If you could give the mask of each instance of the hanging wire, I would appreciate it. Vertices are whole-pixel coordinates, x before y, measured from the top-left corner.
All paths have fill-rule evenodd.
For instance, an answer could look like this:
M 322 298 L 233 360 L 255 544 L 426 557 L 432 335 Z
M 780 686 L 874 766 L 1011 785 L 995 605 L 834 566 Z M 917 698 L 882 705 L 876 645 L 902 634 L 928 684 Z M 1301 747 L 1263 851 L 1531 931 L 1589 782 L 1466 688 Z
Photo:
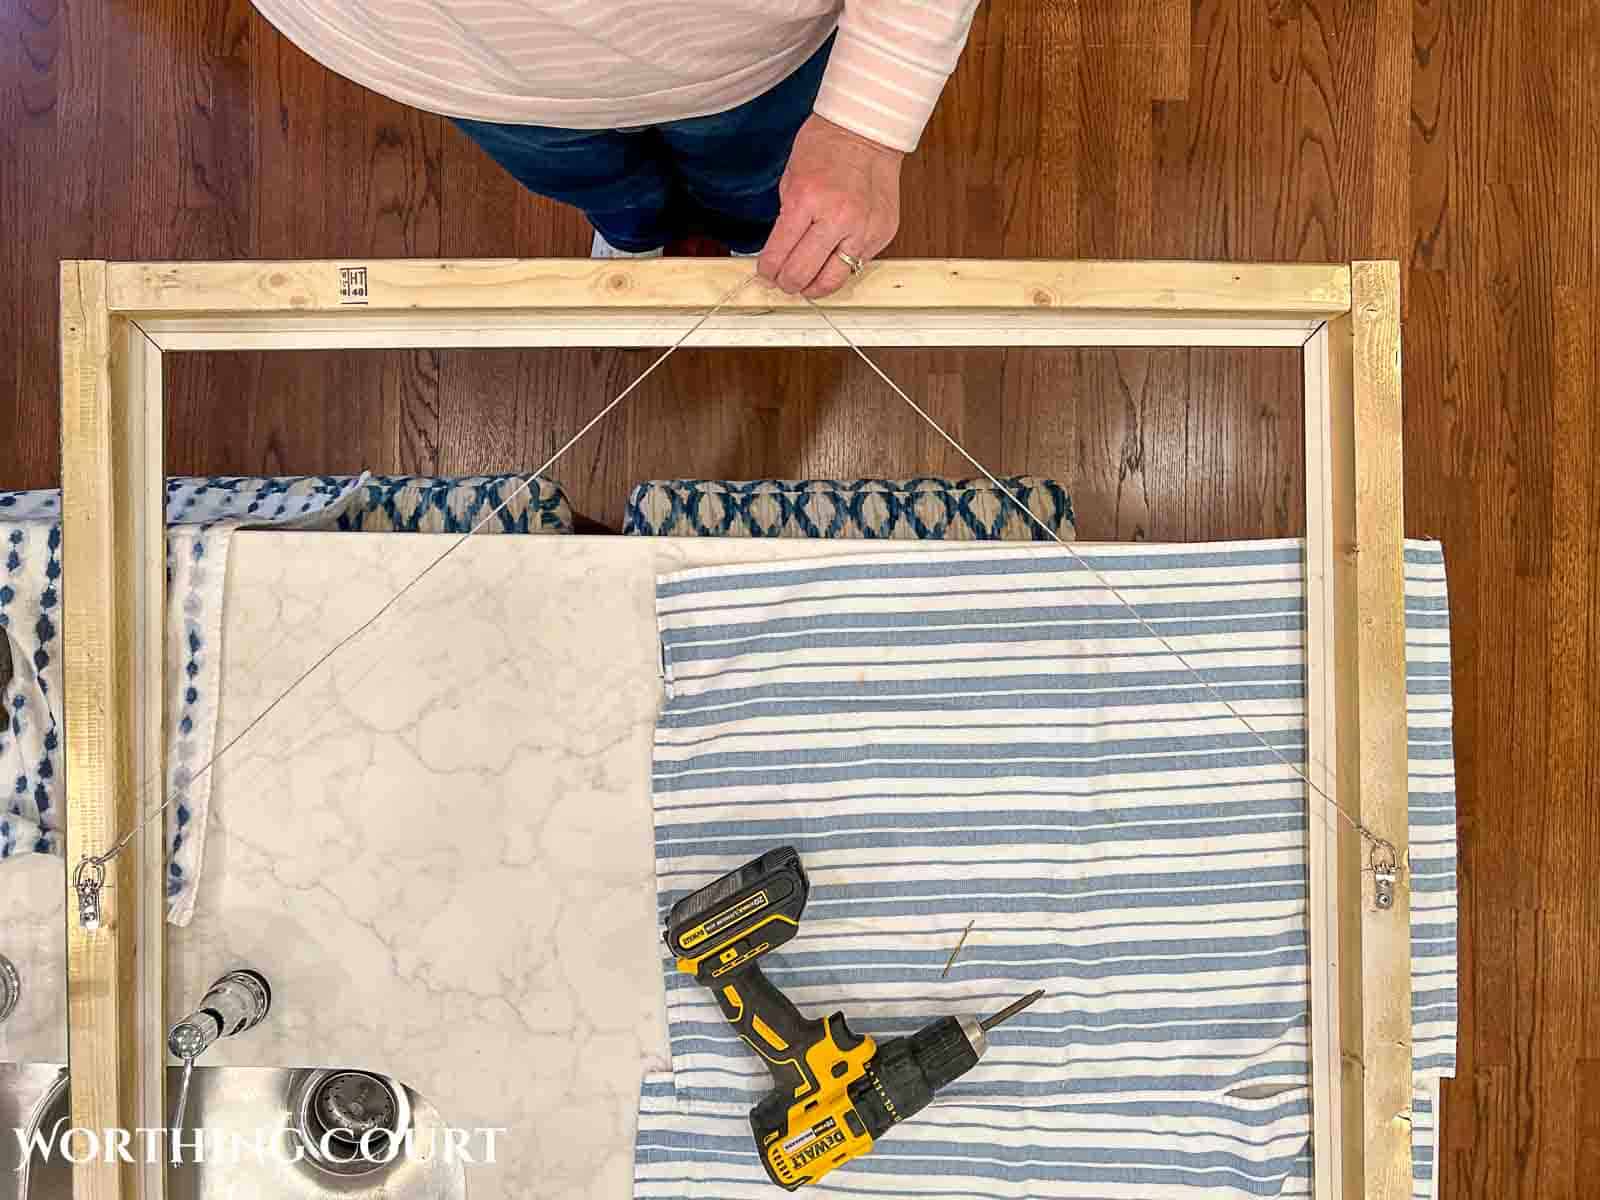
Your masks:
M 189 777 L 191 781 L 205 775 L 226 754 L 256 728 L 294 692 L 339 653 L 372 628 L 415 587 L 517 499 L 529 491 L 540 476 L 615 409 L 709 320 L 758 278 L 754 272 L 726 292 L 619 393 L 484 516 L 420 570 L 374 612 L 308 666 Z M 106 865 L 177 799 L 180 793 L 175 791 L 159 805 L 151 809 L 102 854 L 85 856 L 74 871 L 74 883 L 79 895 L 81 921 L 89 928 L 98 924 L 98 894 L 104 882 Z M 160 782 L 159 778 L 146 784 L 140 798 Z
M 1392 842 L 1364 826 L 1275 745 L 1196 668 L 1170 641 L 1144 618 L 1135 605 L 1065 539 L 1041 519 L 910 396 L 848 335 L 823 307 L 807 297 L 809 306 L 841 339 L 922 420 L 1026 516 L 1040 530 L 1069 554 L 1098 584 L 1122 605 L 1146 633 L 1156 640 L 1207 692 L 1263 746 L 1370 844 L 1369 869 L 1381 875 L 1399 872 L 1398 852 Z
M 807 298 L 808 305 L 830 328 L 906 405 L 1080 566 L 1132 616 L 1208 693 L 1264 747 L 1371 845 L 1368 870 L 1390 878 L 1401 868 L 1394 843 L 1364 826 L 1273 743 L 1140 613 L 1137 608 L 1068 542 L 1040 518 L 906 393 L 815 301 Z M 726 292 L 637 376 L 496 506 L 422 568 L 374 612 L 309 665 L 188 778 L 199 779 L 255 729 L 293 693 L 338 654 L 370 630 L 409 593 L 465 543 L 532 487 L 537 479 L 611 413 L 698 330 L 757 279 L 754 272 Z M 104 883 L 106 865 L 179 797 L 176 791 L 159 805 L 149 810 L 104 853 L 84 856 L 73 872 L 81 922 L 87 929 L 98 926 L 98 895 Z

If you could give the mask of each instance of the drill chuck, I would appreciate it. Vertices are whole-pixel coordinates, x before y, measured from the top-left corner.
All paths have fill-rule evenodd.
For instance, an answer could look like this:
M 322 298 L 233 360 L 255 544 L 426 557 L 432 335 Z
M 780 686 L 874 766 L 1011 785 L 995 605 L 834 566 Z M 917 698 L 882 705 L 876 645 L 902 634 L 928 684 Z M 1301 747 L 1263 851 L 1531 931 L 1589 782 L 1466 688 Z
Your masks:
M 870 1135 L 875 1139 L 896 1124 L 923 1110 L 940 1090 L 975 1066 L 987 1048 L 987 1037 L 977 1019 L 951 1016 L 936 1020 L 908 1037 L 894 1039 L 882 1044 L 865 1077 L 851 1088 L 851 1097 Z
M 988 1048 L 987 1036 L 978 1020 L 969 1016 L 943 1018 L 927 1026 L 910 1040 L 919 1044 L 914 1051 L 921 1059 L 932 1090 L 936 1092 L 963 1074 L 980 1060 Z

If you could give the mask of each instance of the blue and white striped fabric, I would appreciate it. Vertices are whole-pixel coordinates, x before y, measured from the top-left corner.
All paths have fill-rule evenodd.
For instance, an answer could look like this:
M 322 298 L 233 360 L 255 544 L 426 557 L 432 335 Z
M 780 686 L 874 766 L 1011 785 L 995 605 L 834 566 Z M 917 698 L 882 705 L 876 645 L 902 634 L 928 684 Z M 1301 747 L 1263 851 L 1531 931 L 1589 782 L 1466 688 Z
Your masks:
M 1457 1020 L 1457 847 L 1448 604 L 1442 548 L 1435 542 L 1411 542 L 1406 549 L 1406 619 L 1409 788 L 1409 845 L 1411 925 L 1414 1091 L 1412 1132 L 1415 1200 L 1430 1200 L 1437 1195 L 1436 1142 L 1439 1123 L 1440 1079 L 1455 1076 Z
M 1305 783 L 1251 734 L 1074 558 L 1059 550 L 1005 549 L 692 570 L 662 578 L 657 593 L 666 691 L 653 762 L 661 908 L 773 845 L 796 844 L 814 882 L 800 936 L 773 959 L 769 973 L 805 1012 L 846 1011 L 857 1031 L 892 1037 L 946 1012 L 983 1013 L 1036 986 L 1047 998 L 994 1034 L 990 1055 L 928 1110 L 818 1188 L 823 1194 L 995 1198 L 1307 1195 L 1310 1189 Z M 1078 551 L 1294 764 L 1305 754 L 1302 544 L 1274 541 L 1193 546 L 1091 546 Z M 727 1028 L 707 990 L 666 970 L 673 1071 L 644 1082 L 636 1157 L 637 1196 L 767 1197 L 771 1189 L 752 1151 L 745 1111 L 769 1084 L 763 1067 Z M 1438 550 L 1418 543 L 1408 589 L 1447 668 L 1415 675 L 1443 739 L 1417 738 L 1434 773 L 1449 768 L 1447 648 Z M 947 977 L 942 969 L 970 919 L 974 928 Z
M 1435 1167 L 1440 1079 L 1436 1078 L 1419 1079 L 1413 1099 L 1412 1120 L 1413 1152 L 1413 1200 L 1436 1200 L 1438 1193 L 1438 1179 Z

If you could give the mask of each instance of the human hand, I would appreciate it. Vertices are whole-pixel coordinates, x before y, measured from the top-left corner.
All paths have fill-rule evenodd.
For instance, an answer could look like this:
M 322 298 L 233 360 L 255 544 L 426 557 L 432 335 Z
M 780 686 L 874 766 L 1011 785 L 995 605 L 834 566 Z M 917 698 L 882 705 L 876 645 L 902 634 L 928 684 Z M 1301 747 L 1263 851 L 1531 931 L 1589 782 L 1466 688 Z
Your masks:
M 781 206 L 778 220 L 759 258 L 759 273 L 785 290 L 815 299 L 835 292 L 850 276 L 850 268 L 838 255 L 839 250 L 864 260 L 872 258 L 892 240 L 899 222 L 899 180 L 902 152 L 872 141 L 814 114 L 801 127 L 779 187 Z

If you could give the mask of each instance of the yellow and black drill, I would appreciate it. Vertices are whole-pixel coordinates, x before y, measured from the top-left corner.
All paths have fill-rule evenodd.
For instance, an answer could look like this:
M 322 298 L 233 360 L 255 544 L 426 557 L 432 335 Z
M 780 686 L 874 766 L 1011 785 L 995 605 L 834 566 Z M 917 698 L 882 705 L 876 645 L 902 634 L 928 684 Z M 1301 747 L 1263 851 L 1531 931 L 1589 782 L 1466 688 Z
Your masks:
M 806 1020 L 761 971 L 759 959 L 795 936 L 810 886 L 796 850 L 782 846 L 677 902 L 670 911 L 664 937 L 681 970 L 711 988 L 726 1019 L 767 1064 L 776 1086 L 750 1112 L 751 1127 L 765 1169 L 773 1182 L 791 1192 L 868 1151 L 889 1128 L 925 1108 L 937 1091 L 972 1068 L 988 1048 L 986 1032 L 1040 998 L 1042 990 L 1029 994 L 988 1019 L 944 1016 L 911 1035 L 877 1045 L 872 1038 L 853 1034 L 840 1011 L 819 1020 Z

